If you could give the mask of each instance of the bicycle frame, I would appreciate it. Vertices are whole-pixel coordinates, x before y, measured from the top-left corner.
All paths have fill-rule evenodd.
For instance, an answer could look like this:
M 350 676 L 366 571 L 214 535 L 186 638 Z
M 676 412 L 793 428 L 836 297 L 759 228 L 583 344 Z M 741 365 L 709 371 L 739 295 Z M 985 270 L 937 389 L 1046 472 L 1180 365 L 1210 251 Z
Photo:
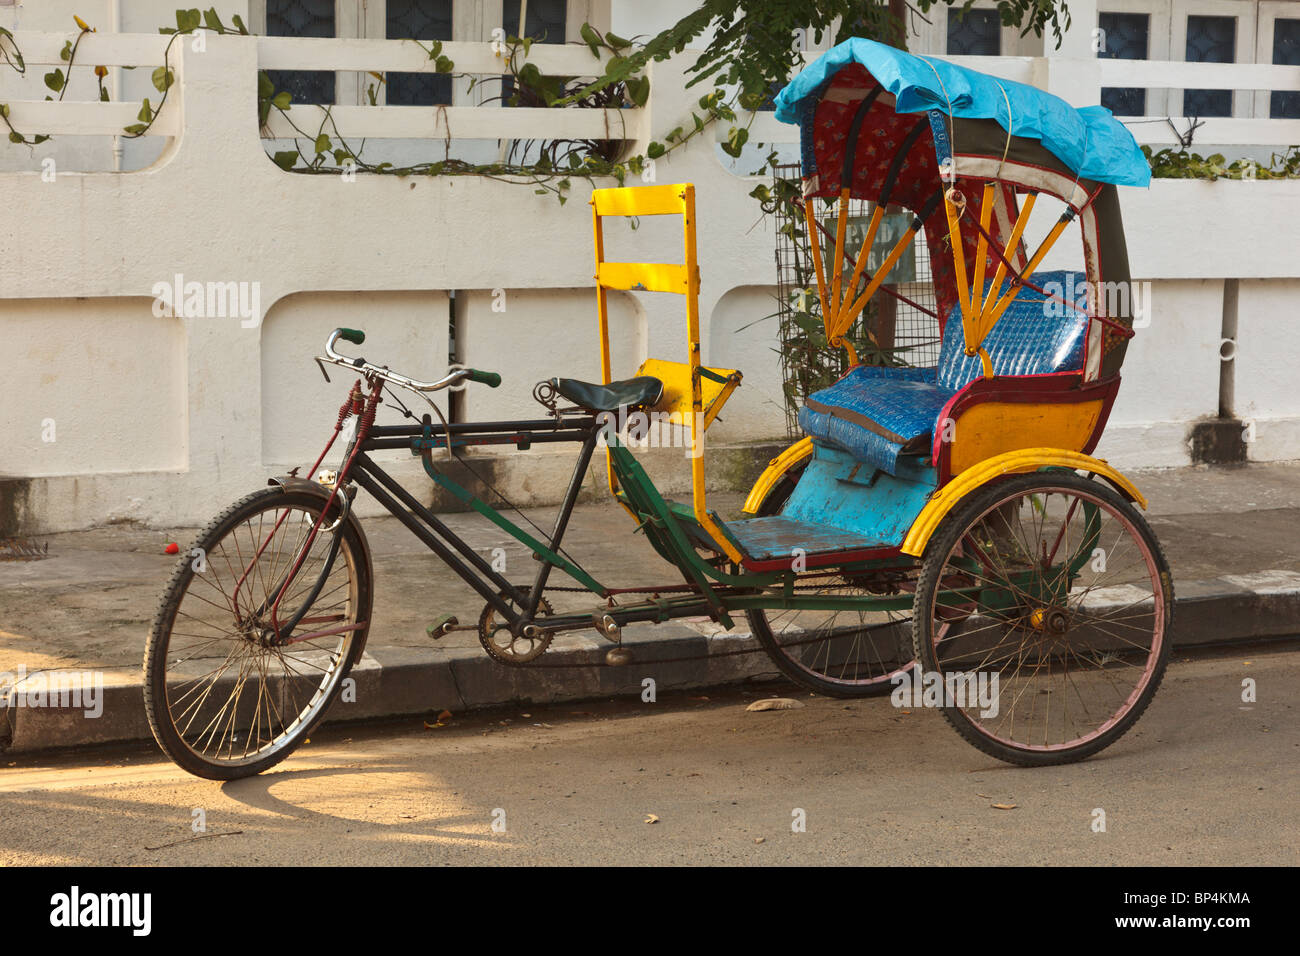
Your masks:
M 609 588 L 561 552 L 562 542 L 594 453 L 607 424 L 590 413 L 563 413 L 548 419 L 433 424 L 428 414 L 419 425 L 374 426 L 384 381 L 374 377 L 367 395 L 358 380 L 340 410 L 335 433 L 311 469 L 319 467 L 351 414 L 358 418 L 357 431 L 344 454 L 343 466 L 330 483 L 328 500 L 303 546 L 303 554 L 322 530 L 342 534 L 342 517 L 324 529 L 339 490 L 350 482 L 369 493 L 503 617 L 512 630 L 529 625 L 536 615 L 552 571 L 558 568 L 606 603 L 599 613 L 547 615 L 545 629 L 555 632 L 595 627 L 607 636 L 628 623 L 703 615 L 730 625 L 729 612 L 751 609 L 844 609 L 846 599 L 794 595 L 795 581 L 854 571 L 865 572 L 913 564 L 910 558 L 862 561 L 806 572 L 781 571 L 757 573 L 723 569 L 702 559 L 684 537 L 664 549 L 662 533 L 668 514 L 645 516 L 641 526 L 656 525 L 658 531 L 647 531 L 660 554 L 681 572 L 685 583 L 633 588 Z M 489 445 L 512 445 L 521 451 L 535 444 L 573 443 L 579 445 L 579 454 L 548 540 L 541 541 L 462 486 L 434 462 L 434 453 L 449 446 L 453 449 Z M 427 473 L 442 488 L 526 546 L 540 564 L 534 579 L 526 588 L 511 582 L 399 483 L 369 453 L 404 448 L 422 458 Z M 625 489 L 632 492 L 633 508 L 650 497 L 665 504 L 625 448 L 615 442 L 609 450 Z M 864 611 L 902 610 L 911 603 L 909 592 L 873 595 L 850 601 Z M 275 628 L 280 643 L 293 643 L 314 635 L 292 635 L 293 619 L 287 628 Z M 299 568 L 295 566 L 277 590 L 274 606 L 278 606 Z M 614 602 L 617 595 L 648 594 L 650 599 L 619 605 Z M 328 560 L 320 573 L 322 579 L 331 572 Z
M 545 615 L 544 629 L 551 632 L 592 628 L 616 641 L 619 627 L 636 622 L 661 622 L 680 617 L 705 616 L 731 627 L 731 613 L 752 610 L 901 611 L 911 607 L 915 560 L 899 551 L 809 570 L 746 571 L 721 557 L 712 562 L 700 556 L 680 525 L 682 518 L 658 493 L 635 459 L 616 439 L 609 442 L 609 460 L 618 475 L 619 499 L 636 517 L 657 553 L 682 574 L 685 583 L 631 588 L 609 588 L 561 552 L 562 542 L 593 456 L 607 425 L 600 417 L 584 412 L 561 412 L 552 418 L 435 425 L 427 414 L 418 425 L 374 426 L 384 381 L 376 378 L 365 396 L 359 379 L 341 410 L 335 434 L 312 468 L 318 467 L 351 413 L 360 419 L 330 493 L 330 502 L 349 481 L 368 492 L 492 607 L 515 633 L 533 625 L 552 571 L 558 568 L 606 604 L 594 613 Z M 541 541 L 454 480 L 434 462 L 434 452 L 451 450 L 449 461 L 458 462 L 454 449 L 501 444 L 525 450 L 534 444 L 576 443 L 580 451 L 548 540 Z M 527 547 L 540 564 L 533 580 L 527 587 L 512 583 L 372 459 L 370 452 L 405 449 L 420 457 L 432 481 Z M 866 577 L 883 572 L 901 576 L 879 592 L 856 597 L 795 594 L 795 588 L 815 589 L 817 580 L 858 575 Z M 954 587 L 953 598 L 993 608 L 1006 602 L 1004 597 Z M 1063 581 L 1076 576 L 1081 556 L 1077 553 L 1061 565 Z M 329 515 L 328 502 L 303 548 L 305 552 Z M 278 640 L 291 644 L 313 635 L 291 636 L 294 619 Z M 618 595 L 650 595 L 648 599 L 620 605 L 614 602 Z M 279 591 L 283 595 L 297 571 L 296 566 Z M 341 535 L 342 517 L 330 529 Z M 321 572 L 322 578 L 330 572 L 328 560 Z

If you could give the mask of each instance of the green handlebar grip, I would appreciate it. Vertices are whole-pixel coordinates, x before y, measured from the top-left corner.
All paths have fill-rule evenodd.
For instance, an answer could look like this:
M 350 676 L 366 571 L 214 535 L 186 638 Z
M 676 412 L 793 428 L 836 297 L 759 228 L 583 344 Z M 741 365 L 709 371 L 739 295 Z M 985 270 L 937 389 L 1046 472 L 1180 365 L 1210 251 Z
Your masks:
M 346 328 L 340 328 L 340 338 L 353 344 L 360 345 L 364 343 L 365 339 L 365 335 L 364 331 Z
M 499 373 L 483 371 L 469 368 L 467 378 L 471 381 L 481 383 L 493 388 L 499 387 L 502 381 Z

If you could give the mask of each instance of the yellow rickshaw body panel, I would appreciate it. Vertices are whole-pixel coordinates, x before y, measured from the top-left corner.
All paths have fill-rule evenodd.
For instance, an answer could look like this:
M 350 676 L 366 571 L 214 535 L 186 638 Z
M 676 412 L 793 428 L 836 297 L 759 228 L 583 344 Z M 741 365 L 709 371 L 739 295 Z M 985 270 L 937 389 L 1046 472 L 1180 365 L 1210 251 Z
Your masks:
M 988 459 L 963 471 L 934 493 L 913 523 L 901 547 L 904 553 L 917 557 L 922 556 L 929 539 L 949 512 L 978 487 L 1002 475 L 1031 472 L 1045 467 L 1061 467 L 1094 473 L 1107 479 L 1123 494 L 1145 509 L 1147 502 L 1133 483 L 1103 460 L 1081 453 L 1058 448 L 1040 447 L 1008 452 Z

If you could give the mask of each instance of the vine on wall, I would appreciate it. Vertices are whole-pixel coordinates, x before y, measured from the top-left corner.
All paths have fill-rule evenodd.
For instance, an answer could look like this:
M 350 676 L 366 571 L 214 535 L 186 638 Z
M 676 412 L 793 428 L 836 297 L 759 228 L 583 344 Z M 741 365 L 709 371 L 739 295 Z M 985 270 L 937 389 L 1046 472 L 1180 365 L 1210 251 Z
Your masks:
M 476 164 L 450 157 L 402 166 L 366 160 L 363 145 L 339 129 L 329 105 L 294 104 L 291 92 L 277 88 L 268 70 L 258 74 L 257 105 L 260 128 L 267 132 L 274 112 L 294 131 L 294 149 L 267 151 L 278 167 L 296 173 L 339 174 L 351 171 L 399 175 L 469 175 L 532 184 L 538 194 L 554 194 L 564 204 L 573 179 L 614 178 L 621 186 L 629 174 L 642 175 L 651 162 L 671 153 L 719 122 L 733 124 L 720 148 L 737 158 L 748 139 L 747 127 L 739 126 L 733 98 L 718 88 L 701 97 L 689 121 L 648 144 L 645 154 L 628 156 L 626 140 L 562 139 L 539 141 L 514 141 L 502 161 Z M 580 33 L 596 61 L 608 56 L 603 74 L 594 84 L 544 75 L 526 59 L 533 40 L 508 36 L 502 48 L 502 76 L 486 79 L 457 72 L 440 41 L 407 40 L 424 50 L 438 74 L 467 78 L 470 90 L 484 82 L 501 82 L 503 91 L 497 97 L 513 107 L 618 109 L 644 106 L 649 96 L 650 80 L 639 73 L 646 60 L 631 41 L 584 24 Z M 164 63 L 152 72 L 152 82 L 159 95 L 156 103 L 144 98 L 136 122 L 122 129 L 124 138 L 142 138 L 155 123 L 175 81 L 170 52 L 180 38 L 201 33 L 251 35 L 240 15 L 234 15 L 228 27 L 214 8 L 203 11 L 193 8 L 176 10 L 176 26 L 161 27 L 160 32 L 171 36 L 164 52 Z M 60 56 L 67 64 L 44 75 L 45 85 L 62 101 L 71 80 L 82 38 L 96 30 L 79 17 L 74 17 L 80 33 L 66 44 Z M 0 26 L 0 61 L 22 75 L 27 67 L 13 33 Z M 11 143 L 35 146 L 50 139 L 50 135 L 23 133 L 12 126 L 9 107 L 0 103 L 0 115 Z M 373 106 L 387 77 L 372 71 L 366 97 Z M 97 65 L 94 69 L 102 102 L 111 100 L 104 82 L 108 69 Z

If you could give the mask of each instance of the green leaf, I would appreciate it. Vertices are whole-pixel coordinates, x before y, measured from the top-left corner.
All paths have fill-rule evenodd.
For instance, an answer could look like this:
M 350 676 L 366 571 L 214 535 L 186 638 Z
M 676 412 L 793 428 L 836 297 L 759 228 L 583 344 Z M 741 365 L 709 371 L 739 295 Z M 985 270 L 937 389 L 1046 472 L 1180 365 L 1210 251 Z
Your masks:
M 794 313 L 791 318 L 801 329 L 810 334 L 815 334 L 823 330 L 823 324 L 820 320 L 803 313 Z
M 101 87 L 99 92 L 101 93 L 99 98 L 101 102 L 110 102 L 110 97 L 107 88 Z
M 641 107 L 645 105 L 648 100 L 650 89 L 649 78 L 633 78 L 629 77 L 625 82 L 628 97 L 634 106 Z
M 130 125 L 124 128 L 124 132 L 137 136 L 146 131 L 147 125 L 142 123 Z
M 225 33 L 225 28 L 214 6 L 203 13 L 204 24 L 209 28 L 219 33 Z
M 19 133 L 15 131 L 11 131 L 9 134 L 9 140 L 13 143 L 20 144 L 24 142 L 23 136 Z
M 454 68 L 454 64 L 451 59 L 443 55 L 438 55 L 435 61 L 435 70 L 439 73 L 450 73 Z
M 661 157 L 666 154 L 666 149 L 664 145 L 656 141 L 652 141 L 647 147 L 646 154 L 649 159 L 656 159 Z
M 71 59 L 72 51 L 72 41 L 65 41 L 65 43 L 60 53 L 60 58 L 65 61 L 69 61 Z
M 44 75 L 44 81 L 46 86 L 55 92 L 59 92 L 64 88 L 65 82 L 64 74 L 61 69 L 57 69 Z
M 536 65 L 532 63 L 525 63 L 519 70 L 516 75 L 518 80 L 521 85 L 531 88 L 535 88 L 539 86 L 542 78 L 540 71 Z
M 174 82 L 174 75 L 172 71 L 165 66 L 160 66 L 153 71 L 152 76 L 152 80 L 153 84 L 158 91 L 165 93 Z
M 274 96 L 271 100 L 272 104 L 277 108 L 281 110 L 286 110 L 290 109 L 291 101 L 291 93 L 288 91 L 281 91 Z
M 584 22 L 580 29 L 580 34 L 582 39 L 587 45 L 596 58 L 600 57 L 601 42 L 600 37 L 596 30 L 588 23 Z
M 733 127 L 729 132 L 726 142 L 720 145 L 723 151 L 734 158 L 738 158 L 748 138 L 748 130 L 742 127 Z
M 610 31 L 606 31 L 605 36 L 606 42 L 616 50 L 621 50 L 631 46 L 631 41 L 624 39 Z
M 143 102 L 137 118 L 144 123 L 148 123 L 152 121 L 154 114 L 149 99 L 145 98 Z
M 268 99 L 275 94 L 275 88 L 273 83 L 266 71 L 260 71 L 258 78 L 258 97 L 264 99 Z
M 249 32 L 239 14 L 234 14 L 232 17 L 232 22 L 241 35 L 249 36 Z
M 317 136 L 314 145 L 315 153 L 321 154 L 331 150 L 332 144 L 330 137 L 323 133 Z
M 197 8 L 192 8 L 187 10 L 181 9 L 176 10 L 177 31 L 183 33 L 188 33 L 198 29 L 202 21 L 202 16 L 200 12 Z
M 299 157 L 297 151 L 277 151 L 273 157 L 273 162 L 283 170 L 287 171 L 292 169 L 296 164 Z

